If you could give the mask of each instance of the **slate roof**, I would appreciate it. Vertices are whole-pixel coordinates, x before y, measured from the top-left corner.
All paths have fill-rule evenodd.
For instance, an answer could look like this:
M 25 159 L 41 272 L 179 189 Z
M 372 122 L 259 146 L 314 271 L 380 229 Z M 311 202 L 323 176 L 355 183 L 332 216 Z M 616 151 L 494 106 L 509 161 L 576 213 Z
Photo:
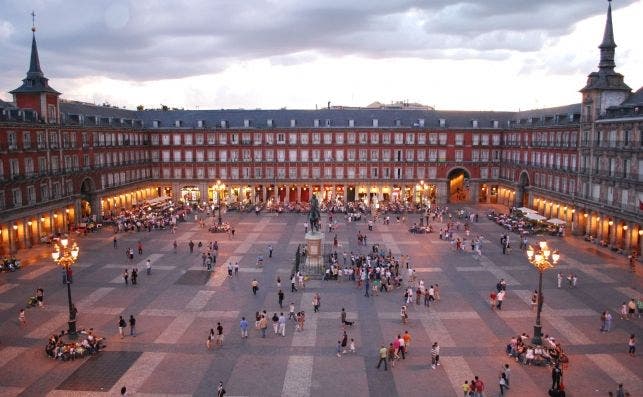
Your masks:
M 638 107 L 643 106 L 643 87 L 641 87 L 635 92 L 630 95 L 621 105 L 622 106 L 629 106 Z
M 49 86 L 48 79 L 45 77 L 40 65 L 36 41 L 34 32 L 32 39 L 32 44 L 30 62 L 30 67 L 24 80 L 23 78 L 23 84 L 19 87 L 11 91 L 12 94 L 19 93 L 37 93 L 46 92 L 59 95 L 60 93 L 51 87 Z
M 174 128 L 177 120 L 181 121 L 183 127 L 196 127 L 199 121 L 203 121 L 206 128 L 221 127 L 221 120 L 226 122 L 228 128 L 244 128 L 244 120 L 250 120 L 250 127 L 261 128 L 269 128 L 268 120 L 272 120 L 272 127 L 283 128 L 291 128 L 291 120 L 295 120 L 296 128 L 313 128 L 317 119 L 320 127 L 349 127 L 349 120 L 353 120 L 356 128 L 362 127 L 369 128 L 373 127 L 373 120 L 376 119 L 378 127 L 398 127 L 407 127 L 420 126 L 420 120 L 424 120 L 424 127 L 440 127 L 440 119 L 446 119 L 446 127 L 457 128 L 472 128 L 472 120 L 478 120 L 479 127 L 491 127 L 496 119 L 501 125 L 512 117 L 513 112 L 473 111 L 438 111 L 387 109 L 330 109 L 315 110 L 245 110 L 241 109 L 219 110 L 172 110 L 168 111 L 152 110 L 137 112 L 138 118 L 144 119 L 144 123 L 148 128 L 156 121 L 160 122 L 159 128 Z M 328 119 L 331 125 L 326 125 Z
M 137 119 L 137 112 L 132 110 L 122 109 L 113 107 L 101 106 L 85 103 L 73 101 L 60 101 L 60 112 L 70 115 L 77 115 L 90 116 L 105 117 L 131 119 Z

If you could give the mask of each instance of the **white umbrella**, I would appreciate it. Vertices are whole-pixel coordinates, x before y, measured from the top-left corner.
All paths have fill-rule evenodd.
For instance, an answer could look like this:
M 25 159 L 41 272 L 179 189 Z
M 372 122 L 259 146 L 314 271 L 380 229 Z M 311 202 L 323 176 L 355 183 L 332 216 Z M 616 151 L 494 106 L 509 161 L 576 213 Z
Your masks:
M 557 218 L 552 218 L 547 221 L 547 222 L 554 225 L 565 225 L 566 223 L 565 221 Z
M 536 213 L 538 212 L 534 210 L 526 207 L 521 207 L 517 209 L 525 214 L 532 213 Z
M 529 213 L 525 215 L 526 218 L 535 221 L 543 221 L 547 219 L 547 218 L 536 213 Z

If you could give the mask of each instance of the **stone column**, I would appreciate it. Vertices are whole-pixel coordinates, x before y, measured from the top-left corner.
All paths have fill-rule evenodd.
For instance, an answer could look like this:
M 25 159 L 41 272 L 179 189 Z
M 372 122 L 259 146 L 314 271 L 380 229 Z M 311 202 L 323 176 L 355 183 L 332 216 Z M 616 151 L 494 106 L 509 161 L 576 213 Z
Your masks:
M 16 252 L 18 247 L 16 239 L 17 239 L 17 231 L 16 229 L 15 231 L 13 226 L 16 224 L 12 222 L 8 224 L 9 249 L 10 253 L 12 254 Z
M 23 229 L 23 234 L 24 244 L 25 248 L 31 248 L 32 245 L 30 235 L 31 235 L 30 231 L 30 227 L 27 222 L 29 222 L 23 219 L 22 223 Z

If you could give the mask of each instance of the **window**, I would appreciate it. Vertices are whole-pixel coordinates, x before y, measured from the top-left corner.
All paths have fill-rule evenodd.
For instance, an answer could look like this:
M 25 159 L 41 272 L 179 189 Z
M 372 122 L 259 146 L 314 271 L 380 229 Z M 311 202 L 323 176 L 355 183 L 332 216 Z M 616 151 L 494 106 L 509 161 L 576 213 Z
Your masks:
M 407 133 L 406 136 L 406 144 L 414 144 L 415 138 L 415 134 L 413 133 Z
M 20 171 L 19 163 L 18 159 L 10 159 L 9 162 L 9 173 L 11 178 L 14 178 L 19 175 Z
M 45 149 L 46 147 L 45 134 L 43 131 L 39 131 L 36 135 L 37 141 L 37 148 L 40 149 Z
M 434 133 L 430 133 L 429 136 L 429 144 L 432 145 L 437 145 L 438 143 L 438 134 Z
M 440 133 L 439 136 L 439 144 L 442 145 L 447 145 L 447 134 L 445 133 Z
M 22 189 L 16 188 L 12 190 L 13 203 L 14 207 L 18 207 L 22 206 L 22 195 L 21 190 Z
M 28 178 L 29 177 L 33 176 L 34 172 L 34 163 L 32 158 L 27 157 L 27 158 L 24 159 L 25 163 L 25 174 Z
M 173 137 L 173 145 L 179 146 L 180 144 L 181 146 L 181 135 L 179 134 L 174 134 Z
M 196 134 L 195 137 L 195 144 L 198 145 L 203 145 L 204 143 L 204 138 L 203 134 Z
M 368 142 L 368 133 L 364 132 L 363 132 L 359 134 L 359 143 L 362 144 L 367 144 Z
M 447 154 L 446 150 L 442 149 L 441 148 L 438 152 L 438 161 L 441 162 L 446 162 L 447 158 Z
M 324 138 L 323 136 L 324 142 L 324 144 L 332 144 L 332 133 L 324 133 Z
M 455 145 L 458 146 L 462 146 L 464 143 L 464 135 L 462 134 L 456 134 L 455 137 Z
M 305 162 L 309 161 L 309 151 L 306 149 L 302 149 L 300 152 L 300 158 L 302 162 Z
M 355 133 L 348 133 L 347 139 L 347 143 L 350 144 L 355 144 L 356 142 L 356 137 Z
M 292 162 L 296 162 L 297 160 L 297 150 L 295 149 L 290 149 L 289 152 L 289 161 Z
M 455 161 L 458 162 L 462 162 L 463 160 L 463 150 L 455 150 Z
M 307 145 L 309 142 L 309 138 L 308 134 L 304 134 L 306 133 L 302 134 L 301 133 L 300 140 L 301 144 Z
M 344 134 L 342 133 L 336 133 L 335 136 L 335 142 L 340 145 L 344 143 Z
M 31 148 L 31 133 L 28 131 L 24 131 L 23 134 L 23 149 L 28 150 Z
M 426 134 L 424 133 L 418 133 L 418 144 L 423 145 L 427 144 L 426 143 Z
M 179 150 L 175 150 L 173 153 L 174 157 L 173 161 L 176 162 L 181 162 L 181 151 Z
M 294 133 L 289 133 L 288 136 L 289 140 L 289 144 L 294 145 L 298 144 L 297 143 L 297 133 L 296 133 L 292 132 Z
M 379 157 L 379 150 L 377 149 L 371 149 L 370 153 L 370 157 L 371 161 L 378 161 Z
M 227 134 L 225 133 L 219 133 L 219 144 L 224 145 L 228 144 L 227 143 Z
M 320 134 L 316 132 L 312 134 L 312 143 L 315 144 L 320 144 L 321 140 L 321 138 Z
M 391 142 L 391 137 L 390 133 L 382 133 L 382 143 L 385 144 L 390 144 Z
M 7 142 L 9 150 L 12 150 L 17 149 L 16 135 L 15 132 L 11 131 L 8 131 L 7 136 Z
M 403 133 L 395 133 L 394 136 L 394 143 L 397 144 L 403 144 Z
M 324 161 L 327 162 L 332 162 L 333 160 L 333 153 L 332 149 L 328 149 L 324 150 Z

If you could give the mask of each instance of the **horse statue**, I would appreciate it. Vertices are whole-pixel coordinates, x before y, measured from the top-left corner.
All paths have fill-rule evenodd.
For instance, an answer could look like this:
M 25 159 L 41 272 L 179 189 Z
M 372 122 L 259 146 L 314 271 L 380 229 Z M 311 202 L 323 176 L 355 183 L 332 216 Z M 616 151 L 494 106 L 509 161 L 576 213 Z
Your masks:
M 311 233 L 314 233 L 315 231 L 319 231 L 320 227 L 320 214 L 319 203 L 317 197 L 313 194 L 310 204 L 310 210 L 308 215 L 308 219 L 310 224 Z

